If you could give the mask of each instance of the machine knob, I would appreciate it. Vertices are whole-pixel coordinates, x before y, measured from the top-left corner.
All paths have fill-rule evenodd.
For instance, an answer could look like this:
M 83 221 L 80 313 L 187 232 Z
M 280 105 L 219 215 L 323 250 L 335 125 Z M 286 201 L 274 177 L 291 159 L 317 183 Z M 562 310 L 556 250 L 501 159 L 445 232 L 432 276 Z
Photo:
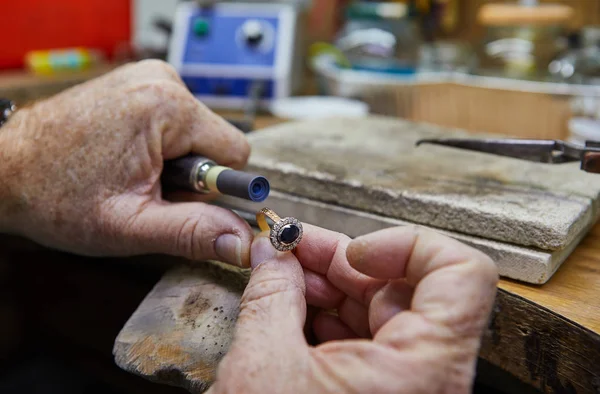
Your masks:
M 243 24 L 242 29 L 243 34 L 245 40 L 248 45 L 253 47 L 259 45 L 262 41 L 264 37 L 264 28 L 259 20 L 248 20 Z

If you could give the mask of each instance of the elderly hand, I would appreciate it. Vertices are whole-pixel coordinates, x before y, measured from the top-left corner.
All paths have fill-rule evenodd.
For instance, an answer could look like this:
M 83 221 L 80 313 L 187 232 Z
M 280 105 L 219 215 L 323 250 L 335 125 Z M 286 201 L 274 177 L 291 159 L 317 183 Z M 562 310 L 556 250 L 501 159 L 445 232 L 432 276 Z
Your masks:
M 239 168 L 245 164 L 249 154 L 249 146 L 242 133 L 206 108 L 191 95 L 173 69 L 163 61 L 149 60 L 124 66 L 104 76 L 67 90 L 58 95 L 17 111 L 0 130 L 0 231 L 22 235 L 48 246 L 83 255 L 123 255 L 165 253 L 192 259 L 215 259 L 242 266 L 249 266 L 249 251 L 253 235 L 249 225 L 231 211 L 199 202 L 186 202 L 186 195 L 177 195 L 177 203 L 168 201 L 162 195 L 159 181 L 164 161 L 192 153 L 210 158 L 222 165 Z
M 252 247 L 252 276 L 243 296 L 234 340 L 229 351 L 220 364 L 212 393 L 232 392 L 263 393 L 470 393 L 481 337 L 491 312 L 498 279 L 496 266 L 487 256 L 454 240 L 435 233 L 411 227 L 387 229 L 352 240 L 344 236 L 311 226 L 305 226 L 305 234 L 295 254 L 277 252 L 264 236 L 257 237 Z M 313 330 L 322 343 L 315 347 L 308 346 L 303 332 L 308 304 L 322 309 L 312 323 Z M 336 308 L 337 314 L 325 312 Z

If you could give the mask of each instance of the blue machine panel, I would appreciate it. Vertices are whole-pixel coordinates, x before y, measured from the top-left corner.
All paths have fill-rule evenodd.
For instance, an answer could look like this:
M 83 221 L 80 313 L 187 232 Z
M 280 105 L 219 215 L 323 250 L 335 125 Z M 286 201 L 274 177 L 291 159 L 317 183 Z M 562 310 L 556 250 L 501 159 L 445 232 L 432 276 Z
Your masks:
M 249 95 L 250 88 L 255 79 L 243 78 L 233 78 L 195 77 L 183 76 L 182 79 L 190 91 L 197 95 L 203 95 L 235 97 L 245 98 Z M 271 81 L 265 81 L 265 90 L 262 97 L 266 99 L 270 99 L 274 97 L 275 84 Z
M 273 66 L 276 58 L 277 36 L 279 21 L 277 17 L 260 17 L 261 22 L 270 26 L 269 30 L 273 33 L 271 37 L 272 43 L 267 49 L 257 48 L 247 45 L 239 34 L 240 28 L 249 18 L 241 16 L 226 16 L 207 9 L 194 12 L 190 16 L 189 24 L 183 59 L 184 64 L 216 64 L 259 66 Z M 198 34 L 198 24 L 201 24 L 201 34 Z

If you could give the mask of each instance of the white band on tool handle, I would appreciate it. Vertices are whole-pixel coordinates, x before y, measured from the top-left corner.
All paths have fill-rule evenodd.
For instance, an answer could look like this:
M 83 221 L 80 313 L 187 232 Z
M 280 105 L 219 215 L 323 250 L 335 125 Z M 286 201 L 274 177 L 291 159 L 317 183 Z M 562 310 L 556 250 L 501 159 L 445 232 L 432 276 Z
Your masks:
M 220 166 L 208 159 L 198 156 L 187 156 L 181 158 L 165 162 L 162 178 L 163 185 L 175 189 L 181 189 L 199 193 L 207 193 L 212 192 L 241 198 L 257 202 L 265 201 L 270 191 L 270 185 L 266 178 L 245 172 L 234 170 L 228 167 Z

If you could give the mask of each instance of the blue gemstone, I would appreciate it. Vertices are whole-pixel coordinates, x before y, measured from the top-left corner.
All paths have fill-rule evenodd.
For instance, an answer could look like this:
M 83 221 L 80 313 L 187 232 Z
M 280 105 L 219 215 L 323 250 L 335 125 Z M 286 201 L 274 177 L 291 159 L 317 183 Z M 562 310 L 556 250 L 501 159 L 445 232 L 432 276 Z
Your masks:
M 297 240 L 300 234 L 300 231 L 299 227 L 293 224 L 291 224 L 284 226 L 284 227 L 280 233 L 280 241 L 285 244 L 290 244 Z

